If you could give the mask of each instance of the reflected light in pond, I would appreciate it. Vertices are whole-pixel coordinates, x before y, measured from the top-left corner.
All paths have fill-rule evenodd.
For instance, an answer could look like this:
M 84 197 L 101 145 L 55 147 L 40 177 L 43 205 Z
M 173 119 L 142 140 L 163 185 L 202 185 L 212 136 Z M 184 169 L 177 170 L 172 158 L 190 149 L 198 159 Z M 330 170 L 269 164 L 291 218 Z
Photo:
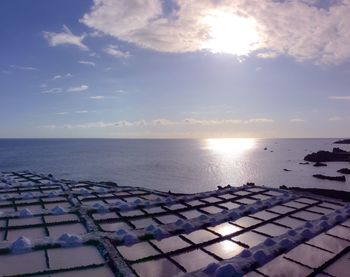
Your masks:
M 228 240 L 225 240 L 221 242 L 221 245 L 224 252 L 229 253 L 234 253 L 241 248 L 238 244 L 234 243 L 233 242 Z
M 214 152 L 221 155 L 234 155 L 239 156 L 241 155 L 245 152 L 253 148 L 256 144 L 256 139 L 252 138 L 218 138 L 216 139 L 207 139 L 206 142 L 206 148 L 213 151 Z

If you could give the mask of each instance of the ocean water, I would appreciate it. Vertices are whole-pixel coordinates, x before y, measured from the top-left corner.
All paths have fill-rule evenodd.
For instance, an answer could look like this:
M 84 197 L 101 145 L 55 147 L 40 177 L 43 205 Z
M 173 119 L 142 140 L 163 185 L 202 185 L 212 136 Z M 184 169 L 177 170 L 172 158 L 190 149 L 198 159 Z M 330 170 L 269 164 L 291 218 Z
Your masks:
M 350 191 L 350 175 L 345 183 L 332 181 L 318 180 L 311 176 L 317 173 L 338 176 L 337 170 L 344 167 L 350 167 L 350 163 L 340 162 L 328 163 L 327 167 L 315 168 L 312 164 L 306 165 L 300 165 L 305 155 L 318 150 L 330 150 L 335 146 L 350 151 L 350 145 L 333 145 L 334 139 L 213 139 L 191 140 L 138 140 L 116 139 L 0 139 L 0 171 L 8 171 L 29 170 L 47 174 L 51 173 L 57 178 L 80 180 L 113 181 L 121 185 L 141 186 L 166 191 L 170 190 L 174 192 L 194 192 L 215 189 L 217 185 L 223 185 L 230 184 L 236 186 L 249 182 L 254 182 L 259 185 L 277 187 L 281 185 L 305 187 L 329 188 Z M 282 169 L 292 170 L 287 172 Z

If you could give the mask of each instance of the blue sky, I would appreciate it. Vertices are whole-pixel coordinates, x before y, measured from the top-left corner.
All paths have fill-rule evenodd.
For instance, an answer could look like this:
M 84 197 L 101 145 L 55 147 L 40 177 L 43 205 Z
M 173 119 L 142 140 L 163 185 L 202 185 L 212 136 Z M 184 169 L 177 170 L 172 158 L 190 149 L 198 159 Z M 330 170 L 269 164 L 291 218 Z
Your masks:
M 0 137 L 96 137 L 119 138 L 191 138 L 216 137 L 349 137 L 350 123 L 350 64 L 350 34 L 350 1 L 254 1 L 136 0 L 97 0 L 93 1 L 51 0 L 3 0 L 0 4 Z

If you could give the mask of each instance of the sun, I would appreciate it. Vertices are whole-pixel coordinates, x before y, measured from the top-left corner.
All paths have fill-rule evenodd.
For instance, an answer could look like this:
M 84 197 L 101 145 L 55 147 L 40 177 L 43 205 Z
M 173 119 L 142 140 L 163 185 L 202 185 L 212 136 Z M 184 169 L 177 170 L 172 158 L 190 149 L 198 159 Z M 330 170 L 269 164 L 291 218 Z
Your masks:
M 206 49 L 214 53 L 226 53 L 241 56 L 247 55 L 253 50 L 257 49 L 260 39 L 259 33 L 257 27 L 257 23 L 255 19 L 251 17 L 243 17 L 236 14 L 220 11 L 213 11 L 203 18 L 202 23 L 208 28 L 208 38 L 202 45 L 202 49 Z

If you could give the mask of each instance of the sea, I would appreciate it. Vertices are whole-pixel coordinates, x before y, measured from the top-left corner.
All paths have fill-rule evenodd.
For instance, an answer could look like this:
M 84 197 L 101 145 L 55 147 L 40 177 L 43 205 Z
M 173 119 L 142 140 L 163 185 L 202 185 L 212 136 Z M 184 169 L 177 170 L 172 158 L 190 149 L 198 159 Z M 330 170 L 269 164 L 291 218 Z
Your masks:
M 350 150 L 350 145 L 342 145 L 332 144 L 336 139 L 257 139 L 253 138 L 235 139 L 224 139 L 0 139 L 0 172 L 27 170 L 45 174 L 52 174 L 58 179 L 68 179 L 80 181 L 88 180 L 97 181 L 112 181 L 124 186 L 139 186 L 164 191 L 188 193 L 212 190 L 219 185 L 224 186 L 228 184 L 238 186 L 248 182 L 273 187 L 278 187 L 282 185 L 309 188 L 323 188 L 350 191 L 350 174 L 345 182 L 321 180 L 312 177 L 313 174 L 322 174 L 334 176 L 339 176 L 338 170 L 345 167 L 350 168 L 350 163 L 342 162 L 329 162 L 327 167 L 314 167 L 312 163 L 308 164 L 302 164 L 305 155 L 320 150 L 330 150 L 334 147 L 339 147 L 345 150 Z

